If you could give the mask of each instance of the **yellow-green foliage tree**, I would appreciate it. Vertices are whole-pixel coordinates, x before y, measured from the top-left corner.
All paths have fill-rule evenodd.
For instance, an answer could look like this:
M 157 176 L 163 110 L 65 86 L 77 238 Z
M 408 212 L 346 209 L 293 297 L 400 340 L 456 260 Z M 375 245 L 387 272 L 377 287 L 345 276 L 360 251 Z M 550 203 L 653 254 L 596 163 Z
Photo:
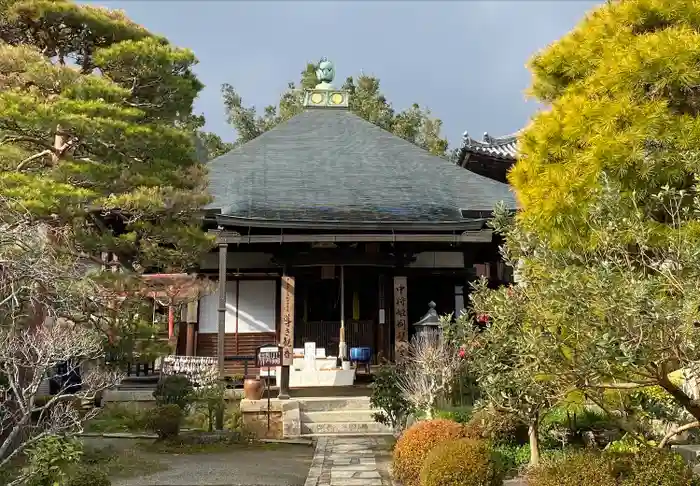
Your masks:
M 521 221 L 557 243 L 565 244 L 585 235 L 587 211 L 598 192 L 602 172 L 620 186 L 627 203 L 642 206 L 666 184 L 678 189 L 689 188 L 697 171 L 697 149 L 700 145 L 700 5 L 697 0 L 623 0 L 609 3 L 593 11 L 571 32 L 535 56 L 530 63 L 533 79 L 531 93 L 549 107 L 535 117 L 519 139 L 519 161 L 509 176 L 522 206 Z M 664 223 L 650 214 L 648 224 Z
M 549 107 L 536 116 L 520 138 L 521 157 L 509 176 L 523 208 L 514 220 L 500 208 L 492 225 L 505 235 L 504 258 L 518 270 L 519 290 L 512 293 L 479 288 L 474 296 L 475 310 L 488 316 L 496 329 L 509 323 L 538 366 L 538 372 L 561 389 L 577 389 L 605 408 L 605 392 L 656 389 L 682 409 L 687 426 L 700 425 L 700 403 L 691 388 L 679 385 L 678 377 L 696 369 L 700 358 L 700 196 L 697 184 L 700 164 L 700 3 L 696 0 L 623 0 L 604 4 L 586 17 L 574 30 L 536 56 L 531 63 L 534 94 Z M 619 426 L 638 437 L 634 417 L 624 417 Z

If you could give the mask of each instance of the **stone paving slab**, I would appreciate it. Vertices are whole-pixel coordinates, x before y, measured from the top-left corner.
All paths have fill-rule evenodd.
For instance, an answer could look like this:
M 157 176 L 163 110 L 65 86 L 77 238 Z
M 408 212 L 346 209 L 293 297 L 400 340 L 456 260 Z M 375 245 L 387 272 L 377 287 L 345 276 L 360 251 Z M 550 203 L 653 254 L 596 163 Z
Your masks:
M 322 437 L 318 439 L 311 466 L 304 486 L 392 486 L 386 458 L 388 451 L 386 440 L 381 437 Z

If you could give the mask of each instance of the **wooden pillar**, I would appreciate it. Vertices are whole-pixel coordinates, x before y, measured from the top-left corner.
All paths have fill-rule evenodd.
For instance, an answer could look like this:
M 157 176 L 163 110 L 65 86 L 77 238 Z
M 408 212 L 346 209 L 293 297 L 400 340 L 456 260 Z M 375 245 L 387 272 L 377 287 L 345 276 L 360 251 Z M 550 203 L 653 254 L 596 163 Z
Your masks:
M 294 328 L 295 304 L 295 284 L 294 277 L 286 275 L 286 271 L 281 280 L 281 314 L 280 345 L 282 349 L 282 357 L 280 381 L 279 399 L 289 399 L 290 368 L 293 364 Z
M 400 361 L 405 354 L 408 348 L 408 333 L 407 310 L 407 278 L 404 276 L 394 276 L 394 290 L 393 294 L 394 304 L 395 336 L 395 360 Z
M 219 288 L 218 323 L 217 350 L 218 366 L 220 378 L 224 378 L 224 350 L 225 328 L 226 306 L 226 280 L 228 244 L 224 243 L 219 243 L 219 262 L 218 266 L 219 274 Z
M 387 311 L 385 301 L 385 281 L 384 274 L 379 274 L 378 279 L 378 308 L 377 331 L 375 335 L 376 339 L 376 346 L 375 350 L 376 364 L 381 364 L 380 356 L 389 359 L 391 353 L 389 349 L 386 348 L 387 334 L 388 329 L 387 322 Z
M 345 288 L 344 267 L 342 264 L 340 267 L 340 316 L 339 355 L 343 361 L 347 361 L 347 345 L 345 337 Z
M 168 307 L 168 339 L 172 341 L 174 334 L 174 308 L 171 304 Z
M 198 308 L 198 301 L 189 302 L 186 307 L 186 315 L 185 320 L 187 328 L 186 335 L 186 356 L 195 356 L 195 344 L 194 342 L 195 326 L 197 322 Z

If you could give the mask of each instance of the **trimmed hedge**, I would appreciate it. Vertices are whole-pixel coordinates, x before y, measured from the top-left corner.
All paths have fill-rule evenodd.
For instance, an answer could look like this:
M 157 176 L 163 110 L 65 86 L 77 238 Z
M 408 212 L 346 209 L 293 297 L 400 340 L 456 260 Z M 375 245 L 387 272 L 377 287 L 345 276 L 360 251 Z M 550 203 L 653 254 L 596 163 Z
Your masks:
M 599 452 L 587 450 L 571 453 L 544 461 L 538 466 L 530 470 L 527 476 L 528 486 L 684 486 L 693 486 L 697 485 L 690 467 L 676 454 L 663 450 L 648 448 L 635 453 L 622 453 Z
M 465 430 L 463 426 L 451 420 L 437 419 L 418 422 L 405 431 L 394 447 L 393 456 L 393 473 L 396 479 L 406 486 L 419 486 L 421 469 L 425 459 L 430 451 L 439 444 L 446 441 L 465 437 Z
M 494 453 L 485 441 L 466 438 L 451 440 L 438 444 L 428 455 L 423 464 L 420 475 L 420 486 L 500 486 L 503 482 L 502 468 L 497 463 Z
M 529 470 L 527 476 L 527 486 L 617 486 L 613 464 L 607 457 L 599 453 L 584 451 L 577 451 L 548 460 L 542 460 L 541 464 Z

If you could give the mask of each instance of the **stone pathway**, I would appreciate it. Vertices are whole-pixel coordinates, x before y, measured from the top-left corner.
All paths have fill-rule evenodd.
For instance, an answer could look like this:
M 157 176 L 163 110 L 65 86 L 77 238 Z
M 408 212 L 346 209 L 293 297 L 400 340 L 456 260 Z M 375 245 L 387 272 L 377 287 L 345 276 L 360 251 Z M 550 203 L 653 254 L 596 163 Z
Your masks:
M 322 437 L 318 438 L 312 463 L 304 486 L 391 486 L 392 482 L 390 477 L 388 464 L 390 455 L 387 440 L 382 437 Z

